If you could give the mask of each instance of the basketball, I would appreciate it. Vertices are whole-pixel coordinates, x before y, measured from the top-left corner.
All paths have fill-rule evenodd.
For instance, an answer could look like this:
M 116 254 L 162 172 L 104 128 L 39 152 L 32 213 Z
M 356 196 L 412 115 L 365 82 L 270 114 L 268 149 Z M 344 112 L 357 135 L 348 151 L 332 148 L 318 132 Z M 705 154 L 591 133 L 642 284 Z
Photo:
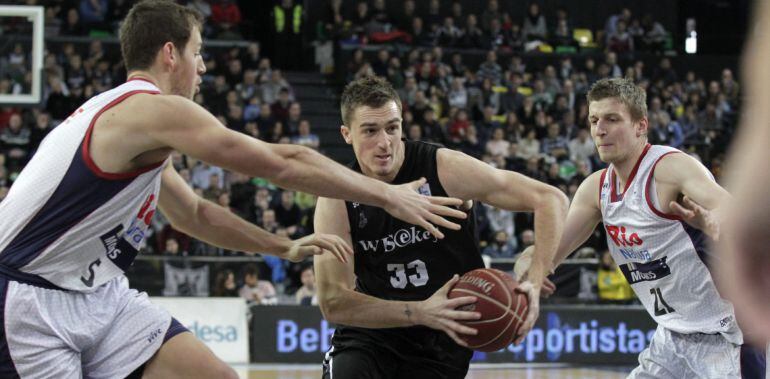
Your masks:
M 493 352 L 506 347 L 514 340 L 526 316 L 528 308 L 528 299 L 526 294 L 518 290 L 519 283 L 509 275 L 497 269 L 476 269 L 463 275 L 457 283 L 450 291 L 448 297 L 453 298 L 465 296 L 475 296 L 478 300 L 474 303 L 461 307 L 460 310 L 481 312 L 481 318 L 477 320 L 459 321 L 464 325 L 478 330 L 478 335 L 459 335 L 471 349 L 486 352 Z

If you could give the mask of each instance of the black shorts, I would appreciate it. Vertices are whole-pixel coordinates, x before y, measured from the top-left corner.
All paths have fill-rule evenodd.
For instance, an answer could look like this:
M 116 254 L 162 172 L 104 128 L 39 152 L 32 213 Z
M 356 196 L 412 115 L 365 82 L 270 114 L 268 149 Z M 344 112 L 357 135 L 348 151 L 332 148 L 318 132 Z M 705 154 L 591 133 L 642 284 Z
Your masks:
M 356 328 L 342 327 L 335 332 L 330 350 L 326 353 L 323 365 L 323 379 L 348 379 L 369 378 L 374 379 L 429 378 L 462 378 L 466 376 L 472 355 L 472 351 L 458 345 L 442 332 L 421 328 L 370 330 Z

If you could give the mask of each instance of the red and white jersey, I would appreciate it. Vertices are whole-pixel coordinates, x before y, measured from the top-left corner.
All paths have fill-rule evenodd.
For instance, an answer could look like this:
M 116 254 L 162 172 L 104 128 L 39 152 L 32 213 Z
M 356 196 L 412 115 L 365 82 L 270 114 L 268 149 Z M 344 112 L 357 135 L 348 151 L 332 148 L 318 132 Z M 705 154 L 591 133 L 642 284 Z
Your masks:
M 655 187 L 654 172 L 657 162 L 666 155 L 682 152 L 671 147 L 647 145 L 633 170 L 624 189 L 619 188 L 613 165 L 602 171 L 600 185 L 600 202 L 609 250 L 644 306 L 658 324 L 673 331 L 687 334 L 691 333 L 724 334 L 732 343 L 742 344 L 742 335 L 736 323 L 733 306 L 719 294 L 706 263 L 706 234 L 690 226 L 676 216 L 661 212 Z
M 35 154 L 17 178 L 5 199 L 0 204 L 0 274 L 13 280 L 45 287 L 89 292 L 113 278 L 122 274 L 131 264 L 142 245 L 157 203 L 163 166 L 169 160 L 129 173 L 114 174 L 102 172 L 94 163 L 89 152 L 90 137 L 97 117 L 130 96 L 139 93 L 159 94 L 160 90 L 153 84 L 143 80 L 131 80 L 123 85 L 94 97 L 85 103 L 46 137 Z

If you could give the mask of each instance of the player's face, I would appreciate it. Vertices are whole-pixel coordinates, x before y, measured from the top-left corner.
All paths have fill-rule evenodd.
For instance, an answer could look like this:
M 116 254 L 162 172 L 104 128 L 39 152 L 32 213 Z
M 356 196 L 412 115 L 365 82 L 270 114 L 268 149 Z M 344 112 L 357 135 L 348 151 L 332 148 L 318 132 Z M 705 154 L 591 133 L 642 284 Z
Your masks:
M 175 75 L 175 86 L 174 94 L 192 99 L 200 90 L 201 76 L 206 70 L 201 54 L 202 40 L 198 27 L 194 27 L 191 32 L 191 36 L 186 45 L 183 52 L 179 57 L 179 63 L 176 68 Z
M 598 151 L 600 158 L 603 162 L 610 163 L 623 161 L 635 151 L 635 147 L 646 142 L 647 118 L 637 121 L 633 121 L 626 105 L 615 98 L 606 98 L 598 101 L 594 101 L 589 104 L 589 120 L 591 127 L 591 134 Z
M 352 144 L 355 154 L 364 174 L 375 177 L 382 180 L 389 181 L 394 178 L 403 161 L 403 154 L 404 146 L 402 141 L 401 112 L 396 102 L 390 101 L 381 107 L 373 108 L 366 106 L 358 107 L 353 111 L 349 126 L 342 126 L 342 133 L 345 140 L 348 144 Z

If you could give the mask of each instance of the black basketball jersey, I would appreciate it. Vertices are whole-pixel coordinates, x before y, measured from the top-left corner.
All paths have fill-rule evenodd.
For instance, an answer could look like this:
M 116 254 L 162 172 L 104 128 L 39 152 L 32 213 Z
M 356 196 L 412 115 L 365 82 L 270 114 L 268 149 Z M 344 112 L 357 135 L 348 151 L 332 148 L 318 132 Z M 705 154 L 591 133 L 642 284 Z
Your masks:
M 355 256 L 356 291 L 383 299 L 415 301 L 427 299 L 455 274 L 461 275 L 474 269 L 483 267 L 475 224 L 475 205 L 465 220 L 451 220 L 460 224 L 463 229 L 455 231 L 442 228 L 445 238 L 439 241 L 423 229 L 394 218 L 382 209 L 357 203 L 346 202 L 347 210 Z M 375 356 L 388 356 L 396 359 L 391 371 L 423 369 L 437 374 L 429 377 L 460 378 L 465 377 L 472 352 L 458 345 L 442 332 L 421 326 L 402 328 L 372 329 L 338 325 L 333 338 L 329 356 L 335 356 L 351 349 L 368 351 Z M 419 190 L 423 195 L 448 196 L 438 178 L 436 159 L 438 146 L 421 142 L 405 141 L 405 159 L 392 184 L 403 184 L 425 177 L 428 182 Z M 353 163 L 350 167 L 360 172 L 359 164 Z
M 474 211 L 470 211 L 466 220 L 453 219 L 463 227 L 458 231 L 441 228 L 445 236 L 443 240 L 437 239 L 424 229 L 393 217 L 381 208 L 346 201 L 347 210 L 355 256 L 356 291 L 387 300 L 423 300 L 428 298 L 455 274 L 461 274 L 484 266 L 479 250 Z M 425 177 L 428 182 L 419 190 L 423 195 L 448 196 L 438 178 L 436 159 L 438 146 L 422 142 L 405 141 L 405 159 L 392 184 L 403 184 Z M 351 168 L 360 172 L 360 166 L 355 162 Z

